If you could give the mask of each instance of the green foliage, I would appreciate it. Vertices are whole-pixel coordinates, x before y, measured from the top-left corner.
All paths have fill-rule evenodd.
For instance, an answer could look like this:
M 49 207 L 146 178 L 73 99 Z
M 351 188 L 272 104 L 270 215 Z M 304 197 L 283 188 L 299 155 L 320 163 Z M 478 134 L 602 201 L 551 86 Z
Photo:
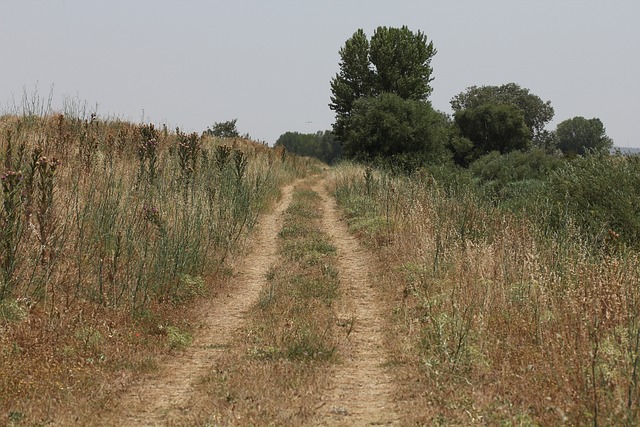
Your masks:
M 640 156 L 611 156 L 602 153 L 577 157 L 571 160 L 547 154 L 541 149 L 533 149 L 525 152 L 517 151 L 502 155 L 496 152 L 490 153 L 471 164 L 468 170 L 472 177 L 475 188 L 483 198 L 487 198 L 502 207 L 523 213 L 539 224 L 541 229 L 554 234 L 570 232 L 573 227 L 580 229 L 583 237 L 596 246 L 622 241 L 631 246 L 637 246 L 640 236 Z
M 414 153 L 419 136 L 408 135 L 415 132 L 411 128 L 414 124 L 419 126 L 425 123 L 415 118 L 416 104 L 408 103 L 402 106 L 400 100 L 419 102 L 425 102 L 432 90 L 430 85 L 432 70 L 430 63 L 436 52 L 432 44 L 422 32 L 414 33 L 405 26 L 401 28 L 378 27 L 369 42 L 363 30 L 357 30 L 340 51 L 340 70 L 330 83 L 332 93 L 330 107 L 336 114 L 336 120 L 333 126 L 335 137 L 344 144 L 345 152 L 348 156 L 358 156 L 363 154 L 367 157 L 385 155 L 383 151 L 401 153 L 403 147 L 410 147 L 409 152 Z M 367 146 L 381 147 L 380 139 L 385 135 L 393 137 L 390 126 L 394 122 L 404 127 L 398 134 L 400 140 L 389 139 L 385 145 L 389 147 L 398 145 L 398 149 L 367 151 Z M 377 113 L 371 110 L 380 107 L 386 108 L 380 114 L 386 118 L 380 129 L 376 129 L 372 120 Z M 358 138 L 362 135 L 366 135 L 368 140 L 361 147 Z M 424 129 L 415 129 L 416 134 L 424 133 Z M 402 117 L 405 112 L 413 116 L 409 118 Z M 384 96 L 388 97 L 379 101 L 375 99 Z M 391 100 L 391 94 L 399 99 Z
M 167 340 L 170 348 L 177 350 L 182 350 L 186 348 L 192 344 L 193 338 L 189 333 L 183 331 L 177 327 L 173 326 L 166 326 Z
M 361 97 L 367 97 L 373 95 L 372 83 L 373 79 L 373 71 L 371 67 L 369 56 L 369 42 L 364 30 L 360 29 L 355 32 L 353 36 L 345 42 L 345 46 L 341 48 L 339 52 L 341 58 L 340 65 L 340 72 L 331 80 L 331 88 L 332 94 L 330 108 L 336 112 L 336 123 L 333 128 L 336 134 L 341 136 L 343 132 L 341 119 L 345 118 L 351 110 L 354 102 Z
M 432 91 L 430 83 L 433 79 L 431 75 L 433 70 L 430 64 L 432 58 L 436 53 L 432 42 L 429 42 L 426 35 L 420 31 L 414 33 L 405 26 L 401 28 L 378 27 L 371 39 L 369 57 L 374 70 L 373 77 L 373 94 L 394 93 L 403 99 L 426 100 Z
M 336 139 L 331 131 L 319 131 L 314 134 L 303 134 L 296 132 L 286 132 L 279 137 L 275 144 L 277 146 L 283 146 L 286 150 L 298 155 L 312 157 L 316 158 L 330 165 L 339 158 L 342 153 L 342 147 Z
M 445 142 L 446 138 L 446 120 L 442 115 L 431 108 L 430 104 L 419 101 L 403 99 L 397 95 L 390 93 L 386 93 L 375 97 L 363 98 L 355 102 L 350 119 L 351 125 L 344 142 L 344 151 L 347 156 L 368 160 L 374 159 L 378 157 L 402 159 L 408 157 L 424 162 L 436 162 L 446 158 Z
M 554 110 L 549 101 L 544 102 L 541 98 L 531 93 L 529 89 L 523 88 L 514 83 L 508 83 L 501 86 L 483 86 L 479 87 L 475 86 L 470 87 L 465 91 L 455 96 L 451 101 L 451 105 L 455 113 L 465 110 L 478 107 L 489 104 L 506 104 L 516 106 L 523 114 L 524 121 L 532 137 L 536 143 L 539 139 L 544 137 L 544 126 L 554 117 Z
M 514 105 L 508 104 L 483 104 L 478 106 L 460 110 L 455 113 L 455 121 L 463 136 L 469 139 L 473 144 L 472 151 L 463 154 L 476 158 L 494 151 L 502 153 L 528 148 L 530 133 L 525 122 L 524 112 Z
M 238 131 L 236 127 L 237 119 L 234 119 L 229 121 L 223 122 L 217 122 L 211 127 L 207 128 L 207 130 L 203 134 L 222 138 L 230 138 L 239 137 Z
M 457 165 L 464 167 L 468 167 L 470 163 L 475 160 L 474 143 L 470 139 L 454 133 L 447 144 L 447 147 L 451 153 L 453 161 Z
M 557 157 L 546 154 L 542 149 L 536 148 L 529 151 L 516 151 L 502 155 L 497 152 L 493 152 L 480 158 L 470 165 L 469 169 L 478 184 L 487 196 L 503 201 L 516 197 L 532 197 L 525 189 L 542 184 L 552 171 L 556 170 L 564 164 L 563 160 Z
M 637 246 L 640 241 L 640 168 L 640 158 L 636 156 L 625 157 L 596 154 L 574 159 L 550 175 L 548 184 L 545 192 L 548 203 L 549 217 L 553 227 L 565 227 L 568 218 L 580 226 L 586 234 L 601 242 L 620 239 L 633 246 Z
M 588 119 L 578 116 L 573 118 L 566 120 L 558 124 L 555 133 L 555 141 L 557 148 L 561 150 L 565 155 L 582 155 L 589 151 L 607 153 L 613 145 L 613 141 L 606 135 L 604 126 L 601 120 L 597 118 Z

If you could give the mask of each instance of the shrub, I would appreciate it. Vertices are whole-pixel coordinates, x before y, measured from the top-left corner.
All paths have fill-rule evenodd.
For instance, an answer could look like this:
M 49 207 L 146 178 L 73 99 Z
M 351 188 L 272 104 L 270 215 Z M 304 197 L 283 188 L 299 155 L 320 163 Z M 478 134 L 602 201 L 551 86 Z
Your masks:
M 637 246 L 640 238 L 640 164 L 640 157 L 610 156 L 602 154 L 596 154 L 583 157 L 578 157 L 550 175 L 545 191 L 548 202 L 547 207 L 555 227 L 564 227 L 567 218 L 571 218 L 591 237 L 600 242 L 619 238 L 628 244 Z
M 520 196 L 527 197 L 529 188 L 534 187 L 540 182 L 546 180 L 551 171 L 558 169 L 564 163 L 562 159 L 547 154 L 539 148 L 535 148 L 528 151 L 516 151 L 502 155 L 495 151 L 482 157 L 470 165 L 470 171 L 481 189 L 491 198 L 499 200 L 506 200 Z

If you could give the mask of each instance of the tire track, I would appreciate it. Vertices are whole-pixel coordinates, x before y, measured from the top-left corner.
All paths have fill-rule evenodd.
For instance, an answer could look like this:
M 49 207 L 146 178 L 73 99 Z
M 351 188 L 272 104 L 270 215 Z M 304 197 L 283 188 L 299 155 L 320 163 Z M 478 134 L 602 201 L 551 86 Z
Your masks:
M 383 332 L 383 316 L 370 278 L 375 265 L 373 258 L 363 249 L 355 237 L 350 234 L 345 223 L 341 221 L 335 200 L 327 192 L 322 181 L 315 189 L 324 201 L 323 227 L 337 248 L 342 296 L 341 303 L 337 308 L 339 318 L 352 327 L 346 344 L 339 348 L 339 354 L 342 361 L 333 369 L 334 384 L 323 399 L 317 414 L 316 425 L 397 425 L 398 420 L 391 396 L 393 385 L 392 375 L 382 366 L 388 357 L 384 349 Z
M 291 202 L 294 184 L 283 188 L 283 196 L 273 211 L 262 217 L 258 225 L 259 229 L 252 241 L 253 251 L 243 261 L 239 267 L 233 290 L 222 300 L 215 300 L 215 306 L 205 307 L 202 313 L 202 328 L 194 338 L 192 346 L 160 368 L 160 373 L 130 389 L 123 397 L 112 416 L 105 420 L 103 425 L 122 426 L 150 426 L 179 424 L 178 419 L 189 414 L 189 402 L 195 393 L 193 385 L 202 377 L 221 355 L 244 322 L 248 311 L 258 298 L 260 290 L 266 281 L 266 274 L 271 265 L 277 261 L 277 235 L 281 227 L 281 216 Z

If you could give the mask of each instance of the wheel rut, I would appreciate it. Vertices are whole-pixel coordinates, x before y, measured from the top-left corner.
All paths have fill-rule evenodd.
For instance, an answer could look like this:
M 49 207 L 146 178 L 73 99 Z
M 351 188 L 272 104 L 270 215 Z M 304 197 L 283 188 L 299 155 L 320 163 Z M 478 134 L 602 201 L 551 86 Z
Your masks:
M 273 211 L 262 217 L 258 225 L 259 229 L 252 241 L 253 251 L 242 261 L 230 292 L 220 300 L 216 299 L 214 307 L 205 307 L 199 317 L 202 321 L 200 330 L 194 337 L 192 346 L 163 365 L 155 376 L 132 387 L 122 398 L 113 416 L 105 420 L 103 425 L 150 426 L 179 424 L 179 419 L 187 415 L 190 407 L 189 402 L 194 393 L 194 385 L 213 365 L 243 325 L 248 311 L 257 300 L 268 270 L 277 261 L 277 235 L 281 227 L 282 214 L 291 202 L 294 184 L 283 188 L 281 199 Z
M 338 361 L 330 369 L 331 385 L 326 389 L 318 390 L 318 397 L 312 418 L 303 423 L 322 426 L 398 425 L 399 421 L 392 397 L 393 376 L 385 365 L 387 358 L 383 337 L 384 317 L 372 280 L 376 268 L 374 259 L 349 232 L 346 225 L 341 219 L 335 200 L 326 192 L 324 179 L 319 179 L 313 188 L 323 200 L 322 226 L 337 249 L 338 268 L 342 295 L 335 307 L 339 323 L 349 334 L 337 347 Z M 163 362 L 158 372 L 134 385 L 121 395 L 113 410 L 104 416 L 99 424 L 105 426 L 151 426 L 184 425 L 184 420 L 190 419 L 198 396 L 198 383 L 220 360 L 246 323 L 249 311 L 259 298 L 260 291 L 266 283 L 267 272 L 278 260 L 278 233 L 281 228 L 283 213 L 292 201 L 294 185 L 283 188 L 283 196 L 273 211 L 262 217 L 252 243 L 253 251 L 239 264 L 232 288 L 226 296 L 216 299 L 213 306 L 203 307 L 200 314 L 201 326 L 195 335 L 193 344 L 185 351 Z
M 350 325 L 351 330 L 345 343 L 338 350 L 341 361 L 333 369 L 333 385 L 323 398 L 317 413 L 316 425 L 398 425 L 398 420 L 392 400 L 393 377 L 383 365 L 387 359 L 383 338 L 383 314 L 372 281 L 372 274 L 375 269 L 375 262 L 373 258 L 348 231 L 346 224 L 342 221 L 334 198 L 329 195 L 321 182 L 315 189 L 324 201 L 323 226 L 337 248 L 342 295 L 341 302 L 337 307 L 337 313 L 341 323 Z

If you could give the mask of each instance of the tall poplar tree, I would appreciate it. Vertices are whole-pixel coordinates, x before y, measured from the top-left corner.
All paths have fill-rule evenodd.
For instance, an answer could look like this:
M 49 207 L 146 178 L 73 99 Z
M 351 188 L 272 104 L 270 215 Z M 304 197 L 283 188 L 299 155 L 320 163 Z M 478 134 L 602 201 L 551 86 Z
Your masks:
M 357 30 L 340 50 L 339 71 L 331 81 L 331 89 L 332 93 L 330 107 L 337 114 L 333 128 L 336 138 L 341 141 L 347 153 L 362 153 L 364 147 L 359 147 L 363 142 L 363 129 L 354 128 L 367 120 L 354 120 L 354 105 L 367 105 L 367 108 L 360 108 L 359 111 L 366 111 L 370 118 L 370 107 L 384 105 L 389 103 L 370 103 L 367 99 L 379 97 L 384 94 L 391 94 L 404 101 L 426 102 L 431 92 L 432 70 L 431 61 L 436 52 L 433 45 L 421 31 L 413 32 L 405 26 L 400 28 L 378 27 L 369 41 L 362 29 Z M 406 145 L 406 141 L 387 140 L 388 144 Z M 400 107 L 397 111 L 411 111 L 414 107 Z M 378 130 L 369 126 L 368 131 L 372 135 Z M 406 122 L 406 118 L 402 120 L 410 129 L 414 124 Z M 384 149 L 383 152 L 395 152 L 395 149 Z

